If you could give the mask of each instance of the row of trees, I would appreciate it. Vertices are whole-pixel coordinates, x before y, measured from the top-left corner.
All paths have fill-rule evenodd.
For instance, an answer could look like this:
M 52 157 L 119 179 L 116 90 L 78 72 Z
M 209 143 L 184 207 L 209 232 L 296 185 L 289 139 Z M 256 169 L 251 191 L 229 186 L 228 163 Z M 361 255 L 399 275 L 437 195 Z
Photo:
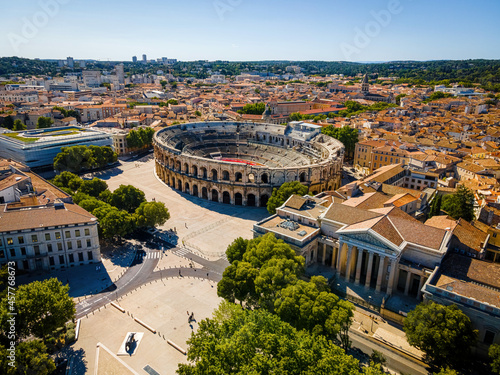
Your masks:
M 265 104 L 261 102 L 262 103 L 249 104 L 245 105 L 242 109 L 237 111 L 238 113 L 242 114 L 246 114 L 261 115 L 264 113 L 265 109 Z
M 12 116 L 8 115 L 10 116 L 6 116 L 1 126 L 10 130 L 19 131 L 25 130 L 27 127 L 22 120 L 18 119 L 14 120 Z M 51 118 L 41 116 L 38 118 L 36 128 L 38 129 L 47 128 L 51 127 L 54 122 Z
M 59 172 L 66 171 L 77 173 L 83 170 L 87 170 L 104 167 L 117 161 L 118 156 L 110 146 L 82 146 L 61 147 L 61 153 L 58 153 L 54 159 L 54 169 Z
M 90 180 L 84 180 L 76 175 L 69 172 L 63 172 L 54 178 L 51 182 L 73 196 L 73 201 L 98 218 L 100 234 L 105 238 L 123 237 L 138 228 L 152 227 L 164 224 L 170 217 L 168 210 L 162 202 L 146 202 L 145 193 L 131 185 L 122 185 L 113 192 L 109 191 L 106 182 L 97 178 Z
M 74 110 L 68 110 L 62 107 L 58 106 L 54 106 L 53 109 L 54 110 L 60 111 L 63 116 L 66 117 L 72 117 L 76 118 L 79 123 L 81 119 L 80 113 L 78 111 Z
M 12 302 L 4 293 L 0 303 L 0 373 L 8 375 L 27 374 L 47 375 L 52 373 L 55 369 L 55 364 L 49 353 L 55 349 L 51 344 L 56 338 L 60 339 L 60 332 L 64 329 L 66 322 L 73 320 L 75 315 L 75 308 L 73 300 L 68 293 L 70 287 L 53 278 L 45 281 L 36 281 L 29 284 L 19 286 L 16 291 L 15 308 L 15 335 L 12 335 L 10 319 L 12 319 L 10 307 Z M 15 366 L 9 366 L 10 359 L 8 358 L 12 353 L 8 351 L 13 341 L 15 345 Z M 74 341 L 74 331 L 69 339 Z M 1 272 L 5 275 L 5 267 Z
M 151 147 L 154 133 L 155 133 L 154 129 L 148 127 L 145 128 L 140 128 L 137 130 L 132 130 L 128 133 L 126 138 L 127 146 L 131 148 L 138 148 Z

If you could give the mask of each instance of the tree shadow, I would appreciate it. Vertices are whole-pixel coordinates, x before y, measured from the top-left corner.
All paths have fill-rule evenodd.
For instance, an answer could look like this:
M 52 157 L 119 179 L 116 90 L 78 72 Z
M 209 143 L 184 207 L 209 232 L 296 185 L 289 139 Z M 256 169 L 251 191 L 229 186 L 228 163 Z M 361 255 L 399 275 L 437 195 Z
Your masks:
M 68 360 L 68 364 L 66 372 L 67 374 L 76 375 L 82 375 L 86 374 L 88 369 L 87 362 L 85 355 L 85 350 L 82 348 L 75 349 L 73 345 L 63 348 L 58 354 L 57 352 L 56 358 L 65 358 Z

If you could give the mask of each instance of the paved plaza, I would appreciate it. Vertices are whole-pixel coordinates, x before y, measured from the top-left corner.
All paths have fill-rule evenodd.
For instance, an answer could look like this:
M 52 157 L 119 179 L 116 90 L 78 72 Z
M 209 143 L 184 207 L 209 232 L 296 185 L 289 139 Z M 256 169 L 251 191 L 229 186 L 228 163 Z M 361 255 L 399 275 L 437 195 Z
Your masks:
M 126 185 L 130 184 L 145 192 L 147 200 L 154 200 L 165 203 L 171 217 L 160 230 L 176 230 L 178 246 L 184 245 L 191 249 L 196 250 L 213 261 L 223 256 L 228 245 L 237 237 L 249 239 L 253 238 L 252 228 L 253 224 L 269 215 L 265 208 L 243 207 L 218 203 L 191 196 L 172 189 L 157 178 L 154 171 L 154 161 L 150 155 L 138 161 L 122 162 L 120 167 L 98 173 L 94 175 L 105 180 L 112 191 L 118 188 L 121 184 Z
M 144 332 L 143 337 L 135 355 L 129 356 L 120 356 L 119 359 L 138 373 L 144 373 L 143 368 L 148 365 L 161 374 L 175 374 L 178 363 L 187 362 L 186 356 L 168 344 L 166 340 L 170 340 L 187 351 L 186 341 L 190 336 L 192 331 L 197 329 L 199 320 L 210 317 L 221 301 L 217 294 L 216 283 L 203 279 L 181 277 L 159 280 L 146 285 L 122 298 L 117 303 L 125 310 L 125 314 L 109 304 L 95 313 L 81 319 L 81 325 L 79 339 L 72 347 L 72 351 L 80 354 L 73 359 L 72 374 L 93 373 L 101 360 L 96 360 L 96 348 L 98 343 L 102 344 L 115 355 L 119 352 L 125 337 L 129 332 Z M 119 361 L 114 361 L 107 357 L 106 362 L 106 368 L 123 369 Z M 155 329 L 157 333 L 153 333 L 135 321 L 133 317 L 137 318 Z M 194 313 L 195 322 L 188 324 L 188 313 Z

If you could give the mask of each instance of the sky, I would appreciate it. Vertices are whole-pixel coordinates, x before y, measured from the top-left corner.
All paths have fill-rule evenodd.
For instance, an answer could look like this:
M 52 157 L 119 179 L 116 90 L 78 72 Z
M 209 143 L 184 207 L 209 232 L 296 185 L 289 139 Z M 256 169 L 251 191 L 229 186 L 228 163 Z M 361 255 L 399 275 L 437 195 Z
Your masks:
M 144 0 L 140 1 L 120 0 L 2 0 L 2 25 L 0 33 L 0 56 L 14 56 L 47 59 L 63 59 L 69 56 L 79 59 L 111 60 L 130 61 L 134 55 L 141 59 L 143 53 L 150 59 L 165 57 L 186 61 L 199 60 L 219 60 L 242 61 L 278 60 L 372 61 L 463 59 L 500 59 L 500 1 L 496 0 L 247 0 Z

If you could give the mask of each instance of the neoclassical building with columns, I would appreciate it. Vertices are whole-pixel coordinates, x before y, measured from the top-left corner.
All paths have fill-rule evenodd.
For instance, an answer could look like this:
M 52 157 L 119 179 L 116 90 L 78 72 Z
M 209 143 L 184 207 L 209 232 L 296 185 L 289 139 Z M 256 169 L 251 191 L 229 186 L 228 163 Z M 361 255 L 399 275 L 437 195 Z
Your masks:
M 451 233 L 445 230 L 425 225 L 395 206 L 370 209 L 355 207 L 348 204 L 349 200 L 345 201 L 333 195 L 315 196 L 292 196 L 277 210 L 277 214 L 261 221 L 254 226 L 254 236 L 258 236 L 271 232 L 292 246 L 297 253 L 304 256 L 308 267 L 319 264 L 330 267 L 337 277 L 380 293 L 390 295 L 396 290 L 421 300 L 421 288 L 434 270 L 441 262 L 448 249 Z

